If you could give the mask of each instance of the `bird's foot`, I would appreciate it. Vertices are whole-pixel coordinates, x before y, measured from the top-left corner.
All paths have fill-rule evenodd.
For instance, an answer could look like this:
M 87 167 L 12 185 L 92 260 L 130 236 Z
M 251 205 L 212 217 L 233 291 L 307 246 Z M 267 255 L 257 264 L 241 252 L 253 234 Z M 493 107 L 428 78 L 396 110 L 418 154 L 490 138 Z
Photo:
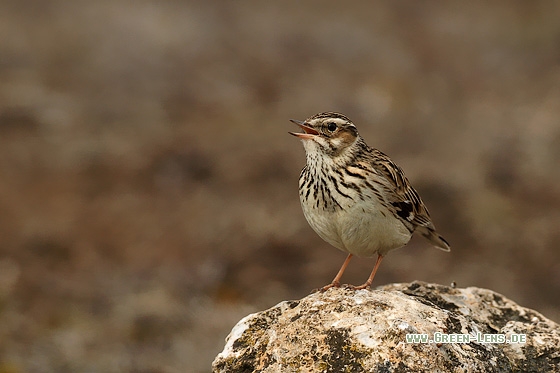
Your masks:
M 358 286 L 348 285 L 346 287 L 351 290 L 355 290 L 370 289 L 371 283 L 366 282 L 366 283 L 363 284 Z
M 336 281 L 331 282 L 333 283 L 327 285 L 323 287 L 318 290 L 320 292 L 324 292 L 329 289 L 334 287 L 339 288 L 341 286 L 340 282 Z

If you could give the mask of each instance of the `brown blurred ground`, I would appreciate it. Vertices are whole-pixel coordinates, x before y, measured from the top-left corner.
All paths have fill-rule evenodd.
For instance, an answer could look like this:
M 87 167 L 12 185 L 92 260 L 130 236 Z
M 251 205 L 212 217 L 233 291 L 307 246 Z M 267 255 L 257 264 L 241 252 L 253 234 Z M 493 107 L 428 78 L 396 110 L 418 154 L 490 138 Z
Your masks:
M 335 1 L 265 3 L 261 2 L 31 1 L 2 1 L 0 5 L 0 372 L 206 372 L 232 326 L 246 314 L 307 293 L 331 280 L 345 256 L 319 239 L 304 221 L 297 195 L 297 178 L 304 161 L 303 148 L 287 131 L 293 129 L 288 118 L 303 119 L 319 111 L 338 110 L 352 117 L 369 144 L 385 151 L 402 166 L 424 198 L 440 232 L 453 244 L 450 255 L 433 249 L 420 238 L 386 258 L 376 278 L 376 285 L 417 280 L 489 288 L 560 321 L 560 167 L 560 3 L 534 1 L 449 3 L 444 1 L 352 3 L 351 7 Z M 368 276 L 373 260 L 355 258 L 343 280 L 359 284 Z

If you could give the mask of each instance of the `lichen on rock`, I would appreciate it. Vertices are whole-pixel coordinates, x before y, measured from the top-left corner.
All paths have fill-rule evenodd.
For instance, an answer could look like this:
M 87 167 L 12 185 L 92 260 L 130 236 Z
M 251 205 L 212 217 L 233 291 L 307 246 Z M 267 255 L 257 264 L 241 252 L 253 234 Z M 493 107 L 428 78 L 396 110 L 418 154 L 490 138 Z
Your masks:
M 343 288 L 332 288 L 323 293 L 314 293 L 298 301 L 285 301 L 265 311 L 249 315 L 241 320 L 228 336 L 225 349 L 214 359 L 213 372 L 451 372 L 560 372 L 560 327 L 537 312 L 520 306 L 503 296 L 492 291 L 473 287 L 462 289 L 418 282 L 407 284 L 391 284 L 372 290 L 355 291 Z M 469 343 L 407 343 L 406 334 L 426 334 L 432 339 L 436 333 L 473 336 Z M 474 340 L 474 336 L 502 334 L 508 339 L 514 334 L 526 334 L 526 343 L 490 343 Z

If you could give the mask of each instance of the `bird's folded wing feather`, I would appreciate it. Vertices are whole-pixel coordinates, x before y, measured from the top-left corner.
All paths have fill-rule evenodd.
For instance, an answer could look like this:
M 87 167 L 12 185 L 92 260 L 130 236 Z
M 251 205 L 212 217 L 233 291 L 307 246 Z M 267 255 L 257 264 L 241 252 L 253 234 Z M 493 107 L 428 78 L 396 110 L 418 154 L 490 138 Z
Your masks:
M 417 192 L 410 184 L 401 168 L 397 165 L 386 155 L 380 151 L 374 149 L 372 164 L 375 173 L 383 179 L 382 184 L 385 190 L 384 195 L 387 201 L 394 209 L 396 214 L 402 219 L 416 226 L 420 226 L 434 228 L 427 209 Z

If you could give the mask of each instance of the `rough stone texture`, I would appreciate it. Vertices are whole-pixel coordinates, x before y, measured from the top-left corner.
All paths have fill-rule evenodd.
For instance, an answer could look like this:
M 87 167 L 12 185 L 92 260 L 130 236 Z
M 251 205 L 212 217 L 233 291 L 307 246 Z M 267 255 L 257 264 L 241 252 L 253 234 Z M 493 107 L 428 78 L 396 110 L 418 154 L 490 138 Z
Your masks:
M 249 315 L 241 320 L 228 336 L 225 348 L 214 360 L 212 372 L 477 372 L 560 372 L 560 326 L 537 312 L 520 306 L 501 295 L 489 290 L 472 287 L 462 289 L 418 282 L 407 284 L 393 284 L 370 290 L 331 289 L 323 293 L 314 293 L 298 301 L 285 301 L 265 311 Z M 526 343 L 520 344 L 471 342 L 467 343 L 443 343 L 407 344 L 405 337 L 407 333 L 427 333 L 431 339 L 435 332 L 466 334 L 505 334 L 508 338 L 513 333 L 526 334 Z

